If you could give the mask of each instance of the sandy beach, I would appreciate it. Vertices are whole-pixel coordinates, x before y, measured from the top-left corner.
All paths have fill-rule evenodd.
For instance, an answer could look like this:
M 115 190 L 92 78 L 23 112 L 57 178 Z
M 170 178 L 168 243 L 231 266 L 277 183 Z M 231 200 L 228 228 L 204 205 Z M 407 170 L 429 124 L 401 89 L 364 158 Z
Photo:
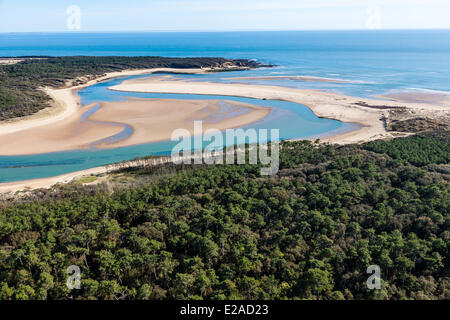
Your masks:
M 194 120 L 199 120 L 203 121 L 203 130 L 214 129 L 224 130 L 230 128 L 240 127 L 257 121 L 264 118 L 270 113 L 271 109 L 247 104 L 230 101 L 206 100 L 147 99 L 135 99 L 124 102 L 116 102 L 102 103 L 100 110 L 88 119 L 95 121 L 110 121 L 107 119 L 120 119 L 120 122 L 130 125 L 134 131 L 130 137 L 113 144 L 109 147 L 117 147 L 152 142 L 161 141 L 170 139 L 173 131 L 180 128 L 188 130 L 192 135 L 194 131 Z M 229 106 L 230 110 L 223 110 L 221 105 L 224 103 Z M 230 116 L 236 111 L 241 115 L 234 116 Z
M 204 124 L 204 130 L 215 128 L 221 130 L 243 126 L 259 120 L 267 116 L 272 109 L 233 102 L 204 100 L 192 101 L 169 99 L 135 99 L 125 101 L 101 103 L 99 110 L 85 120 L 82 119 L 83 114 L 96 104 L 85 106 L 76 110 L 66 117 L 51 125 L 42 125 L 0 135 L 0 155 L 19 155 L 45 153 L 89 148 L 92 143 L 120 133 L 126 125 L 133 129 L 131 136 L 113 143 L 105 143 L 95 144 L 96 148 L 112 148 L 159 141 L 169 140 L 173 131 L 179 128 L 188 129 L 192 134 L 194 120 L 202 120 Z M 230 106 L 230 110 L 223 111 L 221 106 L 222 102 Z M 230 116 L 233 111 L 240 114 L 236 116 Z

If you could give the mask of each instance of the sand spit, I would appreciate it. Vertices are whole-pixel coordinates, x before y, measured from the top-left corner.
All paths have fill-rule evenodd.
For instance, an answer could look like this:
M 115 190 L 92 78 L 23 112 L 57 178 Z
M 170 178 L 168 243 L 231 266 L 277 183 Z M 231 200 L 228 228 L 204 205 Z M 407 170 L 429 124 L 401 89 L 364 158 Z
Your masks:
M 389 115 L 389 110 L 404 109 L 411 113 L 432 117 L 450 117 L 449 109 L 442 106 L 419 103 L 407 103 L 383 100 L 365 99 L 314 90 L 304 90 L 275 86 L 217 83 L 205 82 L 176 81 L 153 79 L 128 80 L 109 89 L 113 90 L 135 92 L 172 93 L 183 93 L 234 96 L 262 99 L 270 99 L 290 101 L 302 104 L 311 109 L 317 116 L 334 119 L 345 122 L 360 124 L 360 129 L 320 139 L 325 142 L 343 144 L 364 142 L 393 136 L 392 132 L 387 132 L 385 128 L 385 120 Z

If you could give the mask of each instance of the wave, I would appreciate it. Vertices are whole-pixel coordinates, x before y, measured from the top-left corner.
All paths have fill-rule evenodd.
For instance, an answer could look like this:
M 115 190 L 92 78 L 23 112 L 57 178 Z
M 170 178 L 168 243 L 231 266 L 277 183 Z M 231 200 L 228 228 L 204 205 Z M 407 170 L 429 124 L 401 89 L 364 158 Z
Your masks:
M 450 91 L 439 90 L 424 88 L 409 87 L 407 88 L 402 88 L 392 89 L 388 91 L 384 94 L 382 95 L 389 95 L 408 94 L 417 94 L 441 96 L 446 96 L 450 97 Z
M 423 88 L 405 88 L 407 89 L 403 91 L 406 92 L 414 92 L 421 93 L 432 94 L 445 95 L 450 96 L 450 91 L 439 90 Z

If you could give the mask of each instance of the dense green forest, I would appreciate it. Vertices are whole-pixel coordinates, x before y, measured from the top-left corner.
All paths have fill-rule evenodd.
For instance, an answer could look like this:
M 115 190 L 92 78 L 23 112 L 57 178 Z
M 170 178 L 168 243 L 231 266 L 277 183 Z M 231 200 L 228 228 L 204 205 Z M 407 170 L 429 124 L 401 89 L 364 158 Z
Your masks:
M 109 72 L 136 69 L 161 68 L 177 68 L 181 69 L 207 67 L 220 68 L 226 66 L 246 67 L 255 68 L 259 66 L 257 62 L 246 60 L 235 60 L 220 58 L 174 58 L 152 57 L 87 57 L 80 56 L 76 57 L 38 57 L 29 58 L 19 63 L 11 65 L 0 65 L 0 121 L 16 117 L 20 117 L 34 113 L 48 106 L 51 99 L 42 91 L 37 89 L 45 86 L 58 87 L 66 85 L 66 81 L 87 76 L 95 78 Z
M 427 135 L 348 146 L 317 145 L 306 141 L 283 143 L 280 155 L 281 168 L 277 175 L 261 177 L 258 165 L 175 166 L 171 165 L 122 171 L 123 182 L 111 185 L 105 182 L 97 186 L 67 185 L 52 191 L 43 190 L 14 202 L 3 202 L 0 206 L 0 299 L 358 299 L 450 299 L 450 240 L 449 191 L 450 169 L 448 160 L 450 141 L 448 133 L 437 135 Z M 368 265 L 377 265 L 381 268 L 382 290 L 369 290 L 366 286 Z M 67 269 L 71 264 L 81 267 L 81 289 L 71 291 L 66 287 Z

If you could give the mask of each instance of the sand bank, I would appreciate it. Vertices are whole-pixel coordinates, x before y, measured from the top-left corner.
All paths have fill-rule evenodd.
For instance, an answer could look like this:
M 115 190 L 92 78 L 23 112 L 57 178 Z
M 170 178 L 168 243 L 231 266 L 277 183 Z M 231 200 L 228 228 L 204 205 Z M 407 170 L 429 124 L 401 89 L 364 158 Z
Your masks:
M 112 90 L 135 92 L 174 93 L 182 93 L 237 96 L 261 99 L 271 99 L 291 101 L 305 105 L 311 109 L 317 116 L 334 119 L 345 122 L 360 124 L 360 129 L 320 139 L 325 142 L 344 144 L 365 142 L 381 138 L 391 137 L 392 133 L 386 131 L 383 118 L 389 116 L 389 111 L 398 108 L 405 108 L 423 115 L 435 116 L 448 114 L 448 108 L 440 106 L 418 103 L 403 103 L 392 101 L 359 98 L 313 90 L 302 90 L 291 88 L 275 86 L 218 83 L 206 82 L 175 81 L 155 79 L 131 79 L 110 88 Z
M 270 113 L 270 108 L 266 108 L 228 101 L 215 101 L 207 100 L 191 101 L 171 99 L 134 99 L 125 101 L 101 103 L 100 109 L 85 119 L 82 119 L 83 114 L 95 105 L 85 106 L 74 111 L 67 117 L 50 126 L 46 124 L 0 135 L 0 155 L 22 155 L 81 149 L 89 148 L 92 143 L 120 133 L 126 125 L 134 129 L 130 137 L 108 144 L 104 143 L 96 145 L 97 148 L 112 148 L 159 141 L 170 139 L 172 133 L 175 129 L 182 128 L 193 132 L 193 126 L 194 120 L 202 120 L 204 124 L 204 130 L 215 128 L 221 130 L 243 126 L 262 119 Z M 222 104 L 226 103 L 229 107 L 227 110 L 223 110 Z
M 85 170 L 70 173 L 54 177 L 37 179 L 22 181 L 10 182 L 4 183 L 0 183 L 0 193 L 13 193 L 18 191 L 22 191 L 31 190 L 42 188 L 49 188 L 57 184 L 63 184 L 68 183 L 78 178 L 85 176 L 102 174 L 107 172 L 107 166 L 103 166 L 101 167 L 93 168 Z
M 244 126 L 257 121 L 265 117 L 269 114 L 271 109 L 232 101 L 206 100 L 149 99 L 133 99 L 125 102 L 114 102 L 102 103 L 101 109 L 88 119 L 95 121 L 110 121 L 107 119 L 120 119 L 120 122 L 130 125 L 133 128 L 134 132 L 130 137 L 113 144 L 111 147 L 117 147 L 152 142 L 161 141 L 170 139 L 173 131 L 180 128 L 188 130 L 192 134 L 194 131 L 194 120 L 203 120 L 203 130 L 208 130 L 213 128 L 222 130 Z M 229 106 L 224 111 L 223 104 Z M 237 113 L 240 115 L 232 115 Z
M 0 135 L 0 155 L 19 155 L 43 153 L 72 150 L 84 148 L 87 148 L 91 142 L 119 133 L 122 128 L 111 125 L 100 125 L 88 122 L 81 121 L 82 114 L 92 106 L 86 106 L 70 113 L 72 114 L 50 125 L 46 124 Z

